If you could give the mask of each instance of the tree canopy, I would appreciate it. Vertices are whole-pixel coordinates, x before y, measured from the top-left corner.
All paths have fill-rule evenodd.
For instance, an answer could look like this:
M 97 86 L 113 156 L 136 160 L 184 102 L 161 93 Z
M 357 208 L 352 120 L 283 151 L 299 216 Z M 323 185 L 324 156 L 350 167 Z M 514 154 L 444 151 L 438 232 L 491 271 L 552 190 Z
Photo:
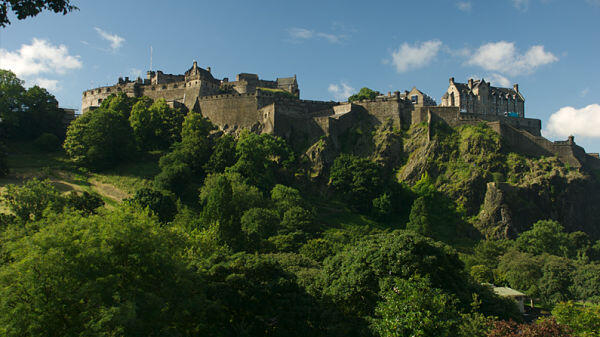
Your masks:
M 11 23 L 8 17 L 8 13 L 14 13 L 19 21 L 28 17 L 32 17 L 37 15 L 43 11 L 51 11 L 55 13 L 61 13 L 64 15 L 79 8 L 71 4 L 71 0 L 0 0 L 0 27 L 5 27 Z

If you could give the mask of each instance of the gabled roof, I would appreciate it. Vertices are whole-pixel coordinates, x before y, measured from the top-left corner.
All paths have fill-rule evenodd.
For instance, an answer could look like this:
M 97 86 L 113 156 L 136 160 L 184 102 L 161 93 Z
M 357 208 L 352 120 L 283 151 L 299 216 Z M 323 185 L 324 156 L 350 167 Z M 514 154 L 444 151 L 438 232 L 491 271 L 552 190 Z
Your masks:
M 496 87 L 489 85 L 489 95 L 500 95 L 506 97 L 514 97 L 524 101 L 524 98 L 520 92 L 518 92 L 511 88 Z M 454 82 L 455 86 L 460 93 L 468 94 L 472 94 L 473 89 L 469 88 L 468 84 L 464 83 L 460 83 Z M 483 83 L 483 80 L 473 80 L 473 88 L 477 87 Z M 489 82 L 484 82 L 487 83 Z

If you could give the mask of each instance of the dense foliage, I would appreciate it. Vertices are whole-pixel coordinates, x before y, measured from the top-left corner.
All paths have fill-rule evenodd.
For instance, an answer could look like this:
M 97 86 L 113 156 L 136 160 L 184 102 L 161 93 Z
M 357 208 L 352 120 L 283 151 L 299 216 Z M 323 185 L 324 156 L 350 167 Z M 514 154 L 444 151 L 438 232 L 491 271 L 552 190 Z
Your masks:
M 31 140 L 36 138 L 45 133 L 52 134 L 59 138 L 64 137 L 64 128 L 63 123 L 64 111 L 58 107 L 58 100 L 46 90 L 36 85 L 28 89 L 23 88 L 23 81 L 16 77 L 16 75 L 10 71 L 0 69 L 0 120 L 2 120 L 0 133 L 10 139 L 22 139 Z
M 357 94 L 351 95 L 348 99 L 349 102 L 364 100 L 371 100 L 380 95 L 380 93 L 366 87 L 362 87 Z
M 530 165 L 554 167 L 551 159 L 533 159 L 503 152 L 501 139 L 485 125 L 466 125 L 455 130 L 440 126 L 416 126 L 410 130 L 362 130 L 344 141 L 369 144 L 371 152 L 347 151 L 332 152 L 332 157 L 319 178 L 306 175 L 307 158 L 278 136 L 243 131 L 226 136 L 199 113 L 182 114 L 162 100 L 139 99 L 120 94 L 106 98 L 98 109 L 86 113 L 69 126 L 64 148 L 79 173 L 128 165 L 139 158 L 150 159 L 157 169 L 122 202 L 102 207 L 107 197 L 88 192 L 62 193 L 51 180 L 28 179 L 19 185 L 7 184 L 0 194 L 6 213 L 0 213 L 0 334 L 8 336 L 70 336 L 93 335 L 120 336 L 498 336 L 591 336 L 598 333 L 598 302 L 600 298 L 600 245 L 589 233 L 569 231 L 557 221 L 538 218 L 510 239 L 479 227 L 475 209 L 482 205 L 475 187 L 493 181 L 520 184 L 531 175 Z M 489 284 L 515 288 L 552 311 L 553 318 L 525 324 L 513 301 L 495 295 Z M 415 158 L 399 158 L 390 165 L 384 143 L 403 140 L 407 148 L 417 148 Z M 51 135 L 41 133 L 33 143 L 40 151 L 53 151 Z M 419 153 L 419 137 L 428 137 L 427 149 Z M 12 100 L 1 97 L 0 103 L 9 106 Z M 360 90 L 368 98 L 374 93 Z

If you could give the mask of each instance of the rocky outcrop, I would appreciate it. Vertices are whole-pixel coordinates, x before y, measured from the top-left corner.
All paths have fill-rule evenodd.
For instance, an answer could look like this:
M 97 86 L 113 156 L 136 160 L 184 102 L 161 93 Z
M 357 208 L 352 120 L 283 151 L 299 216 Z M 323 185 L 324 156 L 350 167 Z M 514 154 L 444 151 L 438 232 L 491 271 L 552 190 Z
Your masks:
M 518 234 L 531 228 L 532 224 L 539 220 L 550 219 L 560 222 L 568 232 L 579 231 L 584 231 L 593 238 L 600 239 L 600 184 L 590 176 L 571 179 L 554 173 L 546 176 L 531 180 L 519 186 L 511 185 L 507 183 L 488 183 L 484 201 L 476 223 L 481 232 L 488 237 L 503 238 L 513 238 Z

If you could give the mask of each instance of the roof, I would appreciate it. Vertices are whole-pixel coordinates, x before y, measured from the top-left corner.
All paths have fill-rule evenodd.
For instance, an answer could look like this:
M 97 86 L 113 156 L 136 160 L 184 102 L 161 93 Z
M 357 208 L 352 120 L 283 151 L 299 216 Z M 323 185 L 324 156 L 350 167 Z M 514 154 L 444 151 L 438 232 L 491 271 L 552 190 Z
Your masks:
M 505 287 L 493 287 L 493 289 L 494 293 L 502 297 L 511 297 L 509 298 L 518 297 L 527 297 L 527 295 L 511 288 Z
M 491 95 L 512 96 L 519 98 L 524 101 L 522 94 L 516 91 L 512 88 L 495 87 L 490 85 L 489 88 L 489 94 Z M 472 89 L 469 88 L 468 84 L 464 83 L 460 83 L 454 82 L 454 84 L 458 91 L 462 93 L 472 93 Z M 485 80 L 473 80 L 473 88 L 475 88 L 482 84 Z M 488 83 L 490 82 L 485 82 Z

